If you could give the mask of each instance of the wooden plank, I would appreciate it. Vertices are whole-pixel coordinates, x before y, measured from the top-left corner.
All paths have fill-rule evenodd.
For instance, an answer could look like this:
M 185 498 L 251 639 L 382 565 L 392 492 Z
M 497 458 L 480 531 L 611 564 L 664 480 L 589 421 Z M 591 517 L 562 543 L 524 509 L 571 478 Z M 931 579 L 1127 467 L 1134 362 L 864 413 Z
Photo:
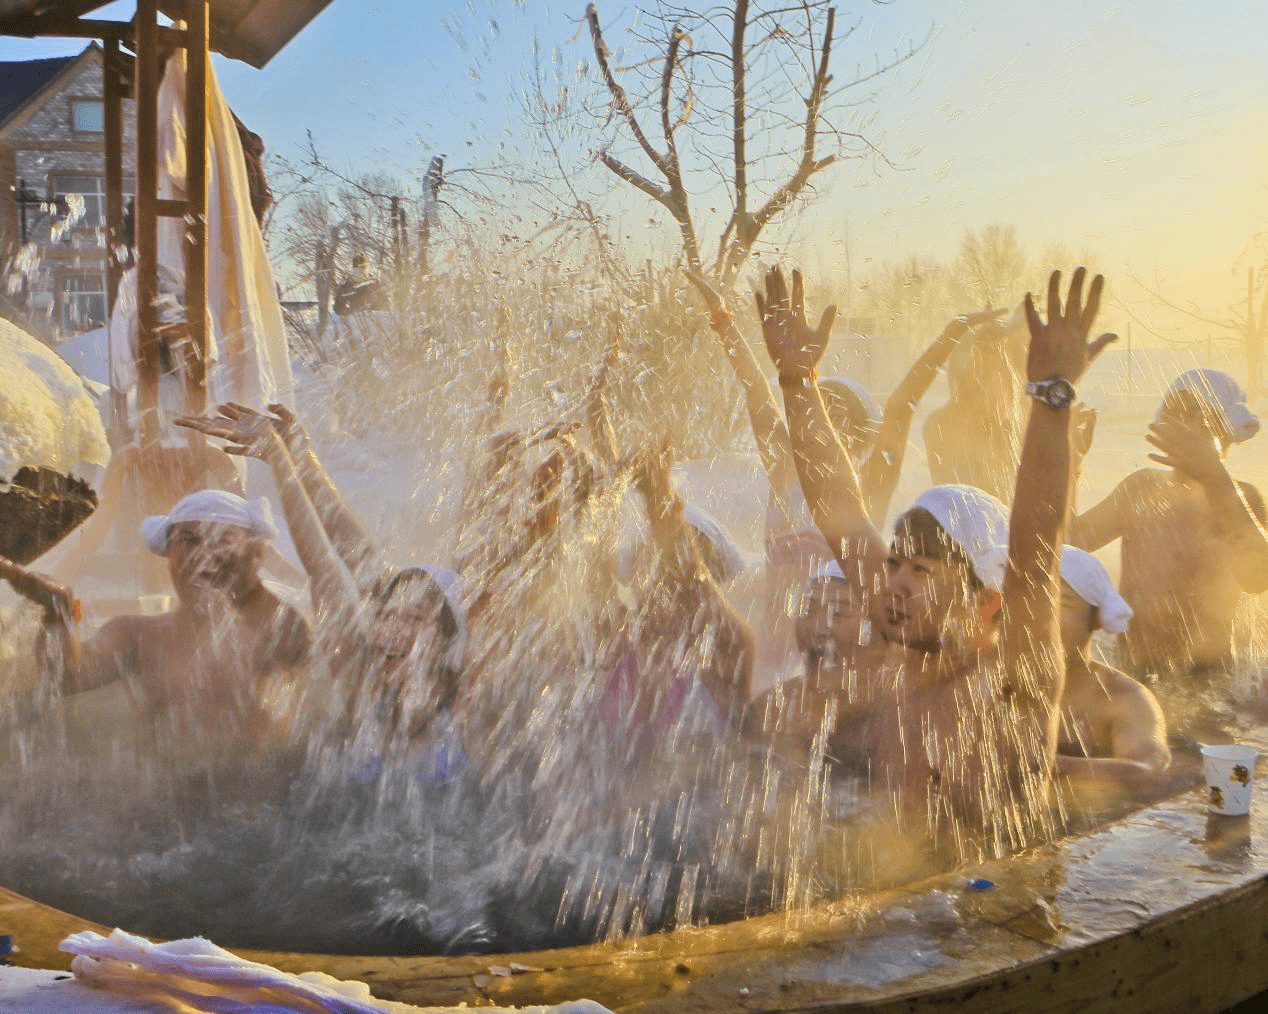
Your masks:
M 204 415 L 207 407 L 206 371 L 209 350 L 208 331 L 208 163 L 207 126 L 208 110 L 209 0 L 189 0 L 187 7 L 188 55 L 186 89 L 186 145 L 187 185 L 186 189 L 187 223 L 185 257 L 187 312 L 190 357 L 187 366 L 187 404 L 191 413 Z
M 113 314 L 120 280 L 124 271 L 123 252 L 126 238 L 123 232 L 124 209 L 122 188 L 123 112 L 124 87 L 120 68 L 122 62 L 118 38 L 104 39 L 103 74 L 104 143 L 105 153 L 105 215 L 107 290 L 108 317 Z M 131 435 L 128 430 L 125 393 L 111 389 L 110 432 L 112 444 L 117 445 L 129 442 Z M 110 373 L 113 380 L 113 361 L 111 357 Z M 109 355 L 113 357 L 116 351 L 110 348 Z
M 138 0 L 136 15 L 137 57 L 136 76 L 136 179 L 134 212 L 137 287 L 138 367 L 137 407 L 142 448 L 156 443 L 159 437 L 157 412 L 159 367 L 158 313 L 157 184 L 158 144 L 157 132 L 158 48 L 156 0 Z

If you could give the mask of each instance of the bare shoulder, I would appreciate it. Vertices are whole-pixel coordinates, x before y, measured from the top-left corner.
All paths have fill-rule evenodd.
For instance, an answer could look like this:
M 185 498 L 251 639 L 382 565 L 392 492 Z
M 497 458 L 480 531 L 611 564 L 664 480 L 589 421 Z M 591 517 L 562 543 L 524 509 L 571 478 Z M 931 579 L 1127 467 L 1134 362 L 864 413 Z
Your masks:
M 1139 681 L 1124 673 L 1104 663 L 1095 662 L 1094 669 L 1098 678 L 1110 697 L 1115 709 L 1121 713 L 1125 711 L 1137 714 L 1147 711 L 1161 715 L 1161 709 L 1156 697 L 1149 688 Z

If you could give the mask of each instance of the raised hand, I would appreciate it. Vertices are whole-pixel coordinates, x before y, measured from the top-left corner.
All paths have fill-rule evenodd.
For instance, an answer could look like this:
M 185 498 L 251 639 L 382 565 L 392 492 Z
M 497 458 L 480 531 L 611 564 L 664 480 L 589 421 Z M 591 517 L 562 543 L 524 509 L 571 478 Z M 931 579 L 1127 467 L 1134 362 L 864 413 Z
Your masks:
M 796 380 L 810 377 L 827 348 L 836 314 L 835 304 L 824 310 L 817 328 L 811 329 L 806 321 L 804 305 L 804 287 L 801 271 L 794 270 L 792 276 L 793 283 L 790 297 L 782 272 L 776 267 L 767 272 L 765 281 L 766 295 L 756 291 L 755 296 L 767 348 L 782 380 Z
M 279 403 L 274 403 L 267 406 L 269 411 L 274 417 L 273 424 L 276 431 L 293 455 L 297 455 L 309 449 L 311 442 L 305 427 L 288 407 Z M 250 412 L 245 407 L 230 403 L 235 408 Z
M 1032 295 L 1028 293 L 1025 300 L 1025 311 L 1030 333 L 1030 343 L 1027 358 L 1027 379 L 1036 382 L 1062 377 L 1073 384 L 1081 377 L 1087 367 L 1108 344 L 1117 339 L 1117 334 L 1105 333 L 1089 343 L 1088 336 L 1099 308 L 1104 282 L 1103 276 L 1097 275 L 1092 282 L 1085 307 L 1083 300 L 1083 285 L 1087 269 L 1080 267 L 1075 270 L 1063 313 L 1060 295 L 1061 272 L 1053 271 L 1049 280 L 1047 322 L 1042 321 L 1035 308 Z
M 271 452 L 285 445 L 277 429 L 276 419 L 235 403 L 227 403 L 218 407 L 219 415 L 214 417 L 186 417 L 175 420 L 176 424 L 227 441 L 229 445 L 224 448 L 226 453 L 268 460 Z
M 1165 417 L 1160 421 L 1150 424 L 1146 440 L 1161 453 L 1148 454 L 1151 460 L 1172 468 L 1199 481 L 1220 477 L 1225 471 L 1218 441 L 1214 435 L 1204 427 L 1171 417 Z
M 957 342 L 965 336 L 991 338 L 1000 336 L 1005 329 L 1002 319 L 1009 312 L 1003 308 L 999 309 L 980 311 L 956 317 L 946 325 L 942 334 L 942 339 Z

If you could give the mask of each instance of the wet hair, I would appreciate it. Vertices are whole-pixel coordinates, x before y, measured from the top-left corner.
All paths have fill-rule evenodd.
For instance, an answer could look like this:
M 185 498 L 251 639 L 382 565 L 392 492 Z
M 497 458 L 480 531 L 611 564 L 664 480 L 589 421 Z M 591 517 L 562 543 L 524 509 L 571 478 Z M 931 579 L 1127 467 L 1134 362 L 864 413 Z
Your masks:
M 961 569 L 965 573 L 970 590 L 977 591 L 984 587 L 966 553 L 948 534 L 932 513 L 922 508 L 913 508 L 898 518 L 895 524 L 894 543 L 907 545 L 913 554 L 935 560 Z
M 389 578 L 377 583 L 371 592 L 371 596 L 376 603 L 382 604 L 388 602 L 404 584 L 416 581 L 429 585 L 428 594 L 439 597 L 441 605 L 437 620 L 439 630 L 446 640 L 451 640 L 458 634 L 459 626 L 456 616 L 443 589 L 433 576 L 423 568 L 411 567 L 398 571 Z

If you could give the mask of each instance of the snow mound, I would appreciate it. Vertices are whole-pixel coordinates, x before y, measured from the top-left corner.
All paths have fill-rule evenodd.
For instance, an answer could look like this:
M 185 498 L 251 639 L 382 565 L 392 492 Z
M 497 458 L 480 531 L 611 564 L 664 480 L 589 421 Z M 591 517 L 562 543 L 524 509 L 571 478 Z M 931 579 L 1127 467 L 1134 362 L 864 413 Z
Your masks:
M 11 479 L 22 466 L 43 466 L 68 475 L 79 463 L 105 464 L 111 456 L 101 418 L 82 380 L 55 352 L 9 321 L 0 318 L 0 479 Z

